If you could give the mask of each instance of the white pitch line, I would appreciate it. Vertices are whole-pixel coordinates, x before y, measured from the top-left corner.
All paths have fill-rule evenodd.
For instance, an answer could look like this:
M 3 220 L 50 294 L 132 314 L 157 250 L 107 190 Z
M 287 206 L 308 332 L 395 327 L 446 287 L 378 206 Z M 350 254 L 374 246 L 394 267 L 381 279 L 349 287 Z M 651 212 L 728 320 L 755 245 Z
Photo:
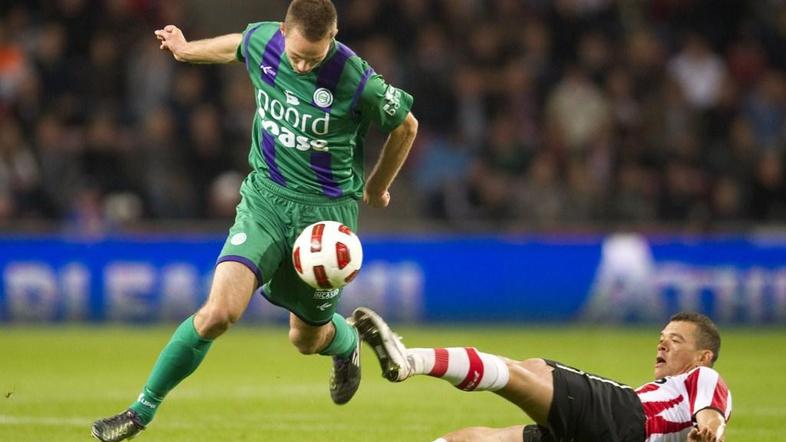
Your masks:
M 87 418 L 77 418 L 47 417 L 25 416 L 0 415 L 0 425 L 30 425 L 28 424 L 55 426 L 63 426 L 63 425 L 80 427 L 89 426 L 93 419 Z

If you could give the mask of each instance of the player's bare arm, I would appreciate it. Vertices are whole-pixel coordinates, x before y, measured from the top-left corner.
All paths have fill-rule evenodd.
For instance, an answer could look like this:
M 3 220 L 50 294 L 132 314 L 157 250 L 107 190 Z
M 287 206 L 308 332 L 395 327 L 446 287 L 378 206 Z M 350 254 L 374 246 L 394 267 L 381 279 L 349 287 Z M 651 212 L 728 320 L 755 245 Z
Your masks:
M 236 51 L 242 40 L 242 34 L 238 33 L 224 35 L 208 39 L 188 41 L 179 28 L 173 25 L 167 25 L 162 29 L 156 30 L 154 33 L 160 42 L 160 49 L 169 50 L 177 61 L 192 63 L 211 64 L 228 63 L 236 61 Z
M 364 193 L 364 202 L 372 207 L 383 208 L 389 204 L 390 198 L 389 189 L 396 177 L 407 157 L 417 134 L 418 122 L 411 112 L 397 128 L 390 132 L 388 139 L 383 147 L 379 158 L 366 183 Z
M 691 442 L 722 442 L 726 439 L 724 435 L 726 423 L 722 414 L 716 410 L 711 408 L 707 408 L 699 411 L 696 415 L 697 426 L 693 428 L 689 434 L 688 439 Z

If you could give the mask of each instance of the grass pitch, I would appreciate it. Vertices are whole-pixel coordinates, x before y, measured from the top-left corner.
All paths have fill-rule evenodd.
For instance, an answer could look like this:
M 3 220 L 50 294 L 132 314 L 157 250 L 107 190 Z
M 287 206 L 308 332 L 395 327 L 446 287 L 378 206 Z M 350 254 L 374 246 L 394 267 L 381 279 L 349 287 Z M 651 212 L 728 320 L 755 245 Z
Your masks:
M 200 368 L 169 395 L 151 426 L 136 441 L 430 441 L 449 431 L 471 425 L 506 426 L 530 421 L 517 408 L 491 393 L 458 391 L 442 380 L 420 377 L 395 385 L 381 378 L 378 364 L 366 346 L 363 356 L 363 382 L 357 395 L 347 406 L 333 406 L 328 393 L 329 358 L 299 355 L 288 342 L 285 328 L 238 327 L 217 341 Z M 92 420 L 123 410 L 137 395 L 155 359 L 176 325 L 148 328 L 72 327 L 4 327 L 0 328 L 0 441 L 88 441 Z M 535 356 L 547 357 L 636 386 L 651 379 L 658 329 L 597 329 L 566 327 L 532 328 L 463 328 L 400 328 L 408 346 L 475 346 L 484 351 L 522 359 Z M 729 441 L 786 441 L 783 423 L 786 413 L 786 330 L 726 329 L 722 331 L 724 340 L 718 368 L 732 390 L 734 410 L 727 434 Z

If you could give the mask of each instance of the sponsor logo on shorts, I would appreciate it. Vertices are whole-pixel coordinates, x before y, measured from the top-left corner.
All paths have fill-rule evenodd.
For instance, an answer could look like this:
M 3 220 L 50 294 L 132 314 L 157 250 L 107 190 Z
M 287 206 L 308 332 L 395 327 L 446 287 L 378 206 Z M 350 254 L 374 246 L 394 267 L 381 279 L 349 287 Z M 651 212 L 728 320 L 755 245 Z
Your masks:
M 330 290 L 319 290 L 315 291 L 313 298 L 314 299 L 325 300 L 335 298 L 339 293 L 339 289 L 332 289 Z
M 317 306 L 316 308 L 320 310 L 320 311 L 324 311 L 332 306 L 332 304 L 331 302 L 327 302 Z
M 242 244 L 246 242 L 247 238 L 246 234 L 242 232 L 233 235 L 230 240 L 230 243 L 237 246 Z

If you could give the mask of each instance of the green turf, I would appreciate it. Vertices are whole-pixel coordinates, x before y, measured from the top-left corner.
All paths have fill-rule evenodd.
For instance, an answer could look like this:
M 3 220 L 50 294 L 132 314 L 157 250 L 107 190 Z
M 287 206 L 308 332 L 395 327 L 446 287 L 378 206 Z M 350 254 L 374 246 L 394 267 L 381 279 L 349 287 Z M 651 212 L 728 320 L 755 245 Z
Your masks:
M 371 351 L 363 352 L 364 380 L 356 397 L 347 406 L 333 406 L 327 391 L 329 358 L 300 356 L 288 343 L 285 328 L 236 328 L 214 345 L 200 369 L 170 395 L 150 428 L 137 441 L 430 441 L 448 431 L 470 425 L 504 426 L 528 422 L 514 407 L 491 393 L 458 391 L 443 381 L 424 377 L 393 385 L 382 379 Z M 25 328 L 2 326 L 0 336 L 0 441 L 88 441 L 90 421 L 122 410 L 136 396 L 154 360 L 175 327 L 143 328 Z M 399 330 L 409 346 L 476 346 L 484 351 L 522 359 L 534 356 L 548 357 L 637 386 L 651 377 L 657 330 L 600 330 L 556 327 L 529 329 L 443 328 Z M 725 330 L 723 351 L 717 367 L 726 380 L 734 397 L 733 417 L 728 432 L 728 441 L 786 441 L 782 423 L 786 413 L 786 349 L 786 330 Z

